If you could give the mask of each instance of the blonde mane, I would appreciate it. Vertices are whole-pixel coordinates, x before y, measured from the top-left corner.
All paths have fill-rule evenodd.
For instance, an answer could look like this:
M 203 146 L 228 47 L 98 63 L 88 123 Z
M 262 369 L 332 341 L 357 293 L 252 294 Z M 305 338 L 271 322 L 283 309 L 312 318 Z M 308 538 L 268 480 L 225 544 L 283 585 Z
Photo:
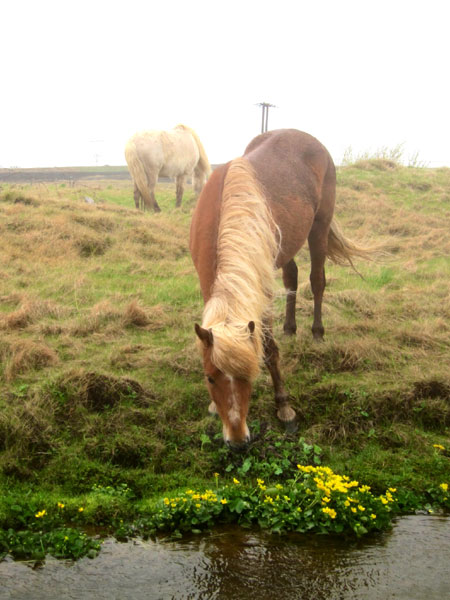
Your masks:
M 253 380 L 258 373 L 263 354 L 263 326 L 265 318 L 270 314 L 275 275 L 275 262 L 279 247 L 277 240 L 278 228 L 274 221 L 262 190 L 257 181 L 252 167 L 246 159 L 238 158 L 230 164 L 224 184 L 217 244 L 217 269 L 211 297 L 205 306 L 203 317 L 203 328 L 211 328 L 213 336 L 212 362 L 225 374 Z M 248 327 L 250 321 L 255 322 L 255 332 L 251 334 Z

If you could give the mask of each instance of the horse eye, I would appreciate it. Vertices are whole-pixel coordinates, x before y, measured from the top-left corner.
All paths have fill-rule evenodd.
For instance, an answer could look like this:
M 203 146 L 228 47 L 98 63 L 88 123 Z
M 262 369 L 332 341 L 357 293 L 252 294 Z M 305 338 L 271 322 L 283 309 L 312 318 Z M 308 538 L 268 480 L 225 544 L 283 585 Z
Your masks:
M 210 384 L 214 384 L 215 383 L 214 379 L 210 376 L 208 376 L 207 379 Z

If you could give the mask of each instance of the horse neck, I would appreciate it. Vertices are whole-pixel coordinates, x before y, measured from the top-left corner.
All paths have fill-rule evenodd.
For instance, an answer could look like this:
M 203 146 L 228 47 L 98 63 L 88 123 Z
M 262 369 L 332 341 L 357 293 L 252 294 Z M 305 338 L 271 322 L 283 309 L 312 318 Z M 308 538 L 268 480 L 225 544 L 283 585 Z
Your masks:
M 275 226 L 262 191 L 258 185 L 250 164 L 244 159 L 237 159 L 230 164 L 225 180 L 222 195 L 222 204 L 217 243 L 217 268 L 211 296 L 204 309 L 203 327 L 212 327 L 213 335 L 226 335 L 236 340 L 236 353 L 239 345 L 247 348 L 250 336 L 248 325 L 251 320 L 256 324 L 251 343 L 259 361 L 262 356 L 262 343 L 264 322 L 270 313 L 274 282 L 274 266 L 278 248 L 274 231 Z

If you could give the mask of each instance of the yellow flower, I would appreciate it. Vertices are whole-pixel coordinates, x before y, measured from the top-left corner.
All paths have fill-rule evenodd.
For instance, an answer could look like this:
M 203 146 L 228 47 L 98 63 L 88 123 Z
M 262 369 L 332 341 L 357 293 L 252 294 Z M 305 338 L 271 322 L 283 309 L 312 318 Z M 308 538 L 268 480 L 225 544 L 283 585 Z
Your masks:
M 398 490 L 395 488 L 391 488 L 393 487 L 387 489 L 389 490 L 389 491 L 393 493 L 394 493 Z
M 226 498 L 222 498 L 220 502 L 222 503 L 220 504 L 227 504 L 227 500 Z
M 58 502 L 57 507 L 58 505 L 58 508 L 62 509 L 66 506 L 62 503 L 60 502 Z
M 35 515 L 36 518 L 41 518 L 46 515 L 46 511 L 45 509 L 41 511 L 40 511 L 36 514 Z
M 257 484 L 260 486 L 264 484 L 264 480 L 263 479 L 257 478 Z
M 356 513 L 357 511 L 358 510 L 354 507 L 352 507 L 351 510 L 353 513 Z
M 363 493 L 370 491 L 370 486 L 364 485 L 359 488 L 359 490 L 362 494 Z
M 437 449 L 442 451 L 446 449 L 445 448 L 443 445 L 439 444 L 433 444 L 433 447 Z
M 346 500 L 344 503 L 344 504 L 346 507 L 350 506 L 350 504 L 349 500 Z
M 325 495 L 322 499 L 323 504 L 324 503 L 326 503 L 330 502 L 330 498 L 326 496 Z
M 176 507 L 176 503 L 174 502 L 172 502 L 171 505 L 172 508 L 175 508 Z
M 241 483 L 240 482 L 238 479 L 234 478 L 233 479 L 233 483 L 237 485 Z
M 219 477 L 219 473 L 215 472 L 214 475 L 215 478 L 217 479 Z
M 66 536 L 64 537 L 64 541 L 66 541 L 70 538 L 67 536 Z
M 330 517 L 330 518 L 334 519 L 335 518 L 337 514 L 335 510 L 330 508 L 327 506 L 323 508 L 322 507 L 322 512 L 329 515 Z
M 371 519 L 376 519 L 376 515 L 372 513 L 371 516 L 370 514 Z
M 358 505 L 358 509 L 361 511 L 365 511 L 365 507 L 361 506 L 363 505 Z
M 388 500 L 385 497 L 381 496 L 380 495 L 380 499 L 383 504 L 388 504 Z
M 283 489 L 283 486 L 281 484 L 277 484 L 275 485 L 276 489 L 281 490 Z
M 169 498 L 165 497 L 167 498 L 164 498 L 164 503 L 165 505 L 169 505 L 170 503 L 170 502 Z
M 78 512 L 83 512 L 84 510 L 84 508 L 83 507 L 79 507 Z
M 441 483 L 439 487 L 445 492 L 449 491 L 448 490 L 448 484 L 446 483 Z

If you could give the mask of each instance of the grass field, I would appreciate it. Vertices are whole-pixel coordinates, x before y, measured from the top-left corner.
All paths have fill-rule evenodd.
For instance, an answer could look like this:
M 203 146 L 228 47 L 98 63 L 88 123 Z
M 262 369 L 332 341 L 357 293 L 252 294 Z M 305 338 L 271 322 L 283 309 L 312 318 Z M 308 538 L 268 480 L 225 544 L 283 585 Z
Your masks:
M 309 254 L 304 248 L 298 256 L 300 284 L 297 302 L 298 330 L 295 339 L 282 336 L 284 301 L 280 279 L 275 307 L 277 336 L 286 384 L 299 418 L 299 432 L 286 437 L 276 421 L 269 376 L 264 371 L 256 382 L 248 420 L 256 439 L 246 455 L 233 455 L 222 445 L 221 424 L 207 413 L 208 399 L 192 326 L 201 321 L 202 305 L 198 283 L 188 250 L 189 223 L 195 200 L 189 190 L 180 209 L 175 209 L 174 185 L 161 183 L 156 190 L 162 214 L 142 214 L 133 208 L 131 181 L 99 181 L 72 187 L 62 184 L 0 186 L 0 359 L 0 526 L 11 525 L 11 507 L 27 494 L 36 505 L 62 498 L 91 507 L 92 518 L 99 519 L 96 489 L 130 489 L 137 504 L 186 486 L 207 485 L 216 472 L 225 480 L 235 476 L 279 481 L 289 477 L 298 462 L 320 462 L 380 490 L 393 485 L 402 492 L 406 508 L 409 498 L 429 500 L 428 491 L 450 480 L 450 169 L 407 168 L 387 160 L 367 160 L 339 169 L 336 215 L 347 237 L 370 244 L 382 244 L 387 253 L 375 262 L 357 261 L 359 275 L 349 268 L 328 264 L 324 308 L 325 342 L 316 345 L 311 338 L 312 298 L 309 286 Z M 101 499 L 105 513 L 117 510 L 117 494 L 112 505 Z M 93 197 L 95 204 L 86 203 L 85 196 Z

